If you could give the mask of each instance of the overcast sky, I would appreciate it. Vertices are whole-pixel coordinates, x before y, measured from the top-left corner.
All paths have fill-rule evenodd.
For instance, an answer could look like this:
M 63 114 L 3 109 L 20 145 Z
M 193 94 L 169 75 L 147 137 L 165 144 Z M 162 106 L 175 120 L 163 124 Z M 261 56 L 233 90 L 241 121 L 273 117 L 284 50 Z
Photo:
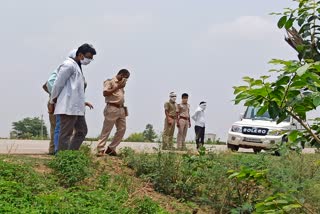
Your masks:
M 1 73 L 0 96 L 1 100 L 0 121 L 0 137 L 8 137 L 12 123 L 25 117 L 44 116 L 49 127 L 46 105 L 48 97 L 41 87 L 51 73 L 64 59 L 69 51 L 87 42 L 93 44 L 97 51 L 94 62 L 83 68 L 88 85 L 86 93 L 87 100 L 93 103 L 95 110 L 87 110 L 86 116 L 89 130 L 88 137 L 96 137 L 100 134 L 103 118 L 104 99 L 102 95 L 103 80 L 114 76 L 122 67 L 131 70 L 131 76 L 126 89 L 126 101 L 129 111 L 127 134 L 143 131 L 147 123 L 151 123 L 159 134 L 162 130 L 164 117 L 163 105 L 168 99 L 169 92 L 174 91 L 180 96 L 184 92 L 189 93 L 192 113 L 201 101 L 207 101 L 207 132 L 216 133 L 219 138 L 225 140 L 231 124 L 237 120 L 244 108 L 233 104 L 233 86 L 242 84 L 241 78 L 247 75 L 257 77 L 266 73 L 269 68 L 268 62 L 271 58 L 296 59 L 296 54 L 284 41 L 284 32 L 277 29 L 276 25 L 278 17 L 267 15 L 271 12 L 277 12 L 294 4 L 289 0 L 226 0 L 222 1 L 214 0 L 121 0 L 113 1 L 105 0 L 75 1 L 12 0 L 1 2 L 0 13 L 0 28 L 1 48 L 0 57 Z M 193 130 L 189 130 L 188 139 L 194 138 Z

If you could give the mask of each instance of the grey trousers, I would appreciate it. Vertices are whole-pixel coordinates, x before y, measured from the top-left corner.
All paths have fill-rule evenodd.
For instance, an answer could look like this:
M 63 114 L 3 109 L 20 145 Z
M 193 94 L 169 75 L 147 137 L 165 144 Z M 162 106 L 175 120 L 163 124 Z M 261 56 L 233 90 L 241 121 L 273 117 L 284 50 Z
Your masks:
M 88 130 L 87 129 L 87 125 L 85 120 L 85 116 L 64 115 L 60 115 L 60 122 L 61 120 L 59 138 L 58 151 L 69 150 L 79 150 L 80 147 L 84 140 Z

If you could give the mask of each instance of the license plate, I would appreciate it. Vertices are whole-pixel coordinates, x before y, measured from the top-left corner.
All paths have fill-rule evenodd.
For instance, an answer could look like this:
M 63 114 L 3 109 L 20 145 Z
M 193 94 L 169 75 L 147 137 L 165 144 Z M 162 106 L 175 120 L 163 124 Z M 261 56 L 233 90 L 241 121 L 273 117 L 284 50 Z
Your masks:
M 263 142 L 259 139 L 249 138 L 244 138 L 244 141 L 248 142 L 261 143 Z

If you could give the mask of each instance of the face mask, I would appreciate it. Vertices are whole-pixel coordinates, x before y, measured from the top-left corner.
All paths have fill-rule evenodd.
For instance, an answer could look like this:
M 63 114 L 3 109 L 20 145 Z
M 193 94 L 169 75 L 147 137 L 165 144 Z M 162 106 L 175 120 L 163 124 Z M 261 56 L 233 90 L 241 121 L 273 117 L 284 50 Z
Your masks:
M 170 99 L 173 103 L 174 102 L 176 101 L 176 97 L 170 97 Z
M 88 65 L 92 60 L 88 58 L 85 57 L 83 60 L 80 60 L 81 64 L 84 65 Z
M 203 111 L 204 110 L 206 109 L 206 104 L 201 104 L 200 107 Z

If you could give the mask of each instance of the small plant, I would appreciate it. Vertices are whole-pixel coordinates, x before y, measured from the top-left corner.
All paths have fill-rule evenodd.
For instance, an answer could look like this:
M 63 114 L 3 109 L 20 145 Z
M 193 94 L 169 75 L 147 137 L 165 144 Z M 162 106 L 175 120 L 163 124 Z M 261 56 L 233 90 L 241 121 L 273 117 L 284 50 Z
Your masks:
M 136 201 L 136 208 L 134 209 L 137 214 L 152 214 L 156 213 L 158 214 L 162 214 L 169 213 L 164 210 L 156 203 L 150 198 L 145 196 L 143 199 L 140 199 Z
M 55 172 L 61 184 L 66 187 L 74 186 L 77 183 L 82 181 L 87 177 L 90 175 L 90 171 L 91 159 L 84 152 L 78 151 L 66 150 L 68 151 L 64 151 L 58 152 L 57 156 L 49 163 L 49 165 Z
M 256 204 L 255 209 L 256 207 L 256 213 L 290 213 L 294 211 L 295 210 L 300 210 L 301 212 L 302 205 L 298 200 L 289 193 L 278 193 L 276 194 L 271 196 L 265 199 L 263 202 Z
M 266 177 L 267 170 L 259 170 L 259 171 L 251 168 L 245 167 L 241 167 L 241 169 L 238 173 L 233 170 L 229 170 L 227 174 L 230 174 L 228 178 L 234 181 L 234 186 L 236 194 L 240 204 L 243 205 L 252 205 L 259 197 L 264 189 L 263 185 L 264 186 L 268 186 L 269 185 L 267 180 Z M 244 206 L 247 207 L 249 206 Z

